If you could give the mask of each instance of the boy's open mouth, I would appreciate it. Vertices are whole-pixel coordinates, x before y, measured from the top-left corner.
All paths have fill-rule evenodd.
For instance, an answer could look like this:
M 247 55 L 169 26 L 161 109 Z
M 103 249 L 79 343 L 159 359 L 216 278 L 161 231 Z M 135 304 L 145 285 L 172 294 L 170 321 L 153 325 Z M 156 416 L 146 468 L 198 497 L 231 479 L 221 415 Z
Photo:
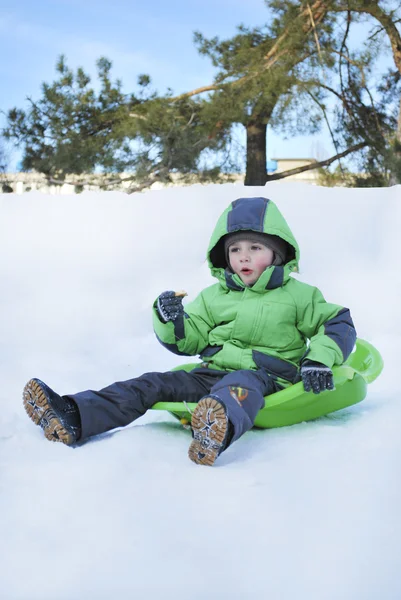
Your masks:
M 243 268 L 242 270 L 241 268 L 241 273 L 244 273 L 242 274 L 248 275 L 252 273 L 253 272 L 252 269 L 247 268 Z

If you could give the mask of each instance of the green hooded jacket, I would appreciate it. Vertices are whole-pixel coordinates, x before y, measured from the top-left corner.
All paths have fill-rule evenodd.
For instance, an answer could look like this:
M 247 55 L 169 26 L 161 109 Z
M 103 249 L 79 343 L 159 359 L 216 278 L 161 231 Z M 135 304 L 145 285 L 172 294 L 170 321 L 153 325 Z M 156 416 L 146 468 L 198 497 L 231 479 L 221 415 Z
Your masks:
M 229 372 L 242 369 L 265 369 L 282 385 L 286 386 L 299 380 L 299 366 L 304 357 L 330 367 L 344 363 L 355 343 L 356 335 L 349 310 L 338 305 L 326 302 L 322 294 L 317 288 L 296 280 L 291 274 L 298 272 L 299 254 L 298 244 L 280 211 L 272 201 L 264 198 L 240 198 L 229 205 L 217 222 L 208 247 L 207 258 L 211 273 L 219 282 L 205 289 L 190 303 L 186 305 L 184 315 L 173 322 L 163 323 L 159 318 L 155 303 L 153 309 L 153 322 L 156 336 L 163 345 L 176 354 L 201 356 L 204 366 Z M 248 288 L 228 267 L 224 249 L 225 235 L 242 230 L 251 230 L 281 237 L 287 244 L 287 256 L 284 266 L 268 266 L 254 284 Z

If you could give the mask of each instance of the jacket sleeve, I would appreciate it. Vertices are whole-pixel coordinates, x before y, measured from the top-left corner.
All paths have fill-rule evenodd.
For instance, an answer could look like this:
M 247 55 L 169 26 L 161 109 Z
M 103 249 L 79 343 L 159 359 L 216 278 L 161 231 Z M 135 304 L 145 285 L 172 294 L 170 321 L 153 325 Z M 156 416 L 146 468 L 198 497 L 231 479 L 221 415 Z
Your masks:
M 156 307 L 156 300 L 153 306 L 153 327 L 157 338 L 161 344 L 169 350 L 176 354 L 190 356 L 200 354 L 205 347 L 209 345 L 209 332 L 216 326 L 207 307 L 208 303 L 204 291 L 199 294 L 194 301 L 190 303 L 185 307 L 183 316 L 172 322 L 163 323 L 160 319 Z
M 340 365 L 347 359 L 353 348 L 356 340 L 356 333 L 349 309 L 326 302 L 321 292 L 316 288 L 311 288 L 312 292 L 308 302 L 303 307 L 298 317 L 298 328 L 303 335 L 309 339 L 309 346 L 306 357 L 310 360 L 320 362 L 330 368 L 334 365 Z

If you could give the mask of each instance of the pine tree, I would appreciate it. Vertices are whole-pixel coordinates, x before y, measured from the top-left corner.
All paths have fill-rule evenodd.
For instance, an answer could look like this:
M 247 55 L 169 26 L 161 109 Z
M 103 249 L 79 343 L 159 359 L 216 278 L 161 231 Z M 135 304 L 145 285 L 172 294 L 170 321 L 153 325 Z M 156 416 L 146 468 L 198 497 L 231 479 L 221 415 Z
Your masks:
M 23 169 L 44 172 L 50 181 L 62 183 L 68 174 L 75 174 L 83 182 L 84 174 L 100 172 L 103 187 L 121 184 L 121 171 L 126 181 L 133 182 L 131 190 L 143 189 L 156 181 L 170 181 L 172 176 L 188 181 L 194 175 L 203 180 L 217 180 L 222 171 L 238 171 L 240 167 L 232 150 L 232 133 L 238 124 L 246 129 L 246 185 L 257 185 L 313 168 L 326 166 L 354 152 L 360 168 L 366 172 L 359 185 L 383 185 L 401 178 L 401 112 L 396 113 L 394 98 L 400 98 L 401 62 L 401 40 L 395 13 L 389 9 L 390 2 L 355 0 L 269 0 L 265 3 L 271 12 L 269 24 L 255 28 L 239 27 L 236 35 L 227 40 L 207 39 L 197 31 L 195 41 L 200 52 L 211 59 L 217 72 L 213 83 L 175 97 L 170 89 L 164 96 L 153 91 L 149 75 L 139 75 L 137 92 L 128 95 L 123 93 L 121 81 L 111 81 L 111 62 L 103 57 L 98 62 L 98 92 L 93 88 L 89 77 L 81 68 L 72 73 L 62 56 L 57 65 L 58 79 L 50 85 L 43 83 L 40 101 L 29 100 L 30 107 L 27 112 L 16 108 L 9 112 L 5 135 L 23 146 Z M 336 151 L 335 155 L 320 162 L 283 173 L 268 175 L 266 171 L 266 131 L 268 125 L 286 135 L 317 132 L 323 123 L 329 128 Z M 377 40 L 380 32 L 372 32 L 367 49 L 350 51 L 348 45 L 350 27 L 360 14 L 375 19 L 390 41 L 396 69 L 385 76 L 378 87 L 369 76 L 379 52 Z M 328 108 L 329 98 L 335 98 L 334 120 Z M 341 165 L 339 171 L 345 178 L 346 170 Z
M 270 24 L 257 28 L 238 27 L 238 32 L 233 38 L 221 41 L 218 37 L 207 39 L 198 31 L 195 35 L 195 41 L 201 54 L 207 55 L 218 70 L 214 84 L 188 94 L 209 92 L 210 113 L 215 112 L 221 123 L 228 127 L 235 123 L 243 125 L 246 130 L 246 185 L 264 185 L 268 178 L 266 170 L 266 134 L 268 123 L 279 128 L 285 120 L 289 131 L 290 115 L 297 114 L 296 132 L 313 133 L 319 126 L 322 117 L 308 94 L 310 74 L 319 71 L 321 78 L 333 62 L 327 47 L 333 25 L 326 12 L 320 10 L 320 2 L 314 2 L 312 9 L 308 3 L 296 3 L 287 1 L 267 3 L 275 12 L 275 17 Z M 317 23 L 320 25 L 318 41 L 315 36 Z M 315 89 L 315 96 L 321 96 L 321 90 Z M 310 117 L 306 120 L 301 117 L 307 112 Z M 312 87 L 317 88 L 314 81 Z
M 328 3 L 328 9 L 334 14 L 344 14 L 349 29 L 350 21 L 363 19 L 371 25 L 365 42 L 370 51 L 374 45 L 381 48 L 386 37 L 390 45 L 395 68 L 383 74 L 380 84 L 368 87 L 364 81 L 357 85 L 352 82 L 359 76 L 351 71 L 348 79 L 348 85 L 343 85 L 342 93 L 349 105 L 353 107 L 354 113 L 343 120 L 344 131 L 349 134 L 353 133 L 366 141 L 367 145 L 360 162 L 361 167 L 367 175 L 356 180 L 357 185 L 387 185 L 401 182 L 401 42 L 399 7 L 398 2 L 371 0 L 367 2 L 363 0 L 334 0 Z M 362 96 L 364 92 L 365 99 L 369 95 L 369 105 Z
M 112 82 L 110 77 L 112 63 L 104 57 L 97 61 L 99 88 L 98 92 L 92 87 L 90 78 L 80 67 L 75 73 L 67 66 L 65 57 L 61 56 L 56 65 L 57 79 L 52 84 L 42 83 L 42 97 L 37 101 L 29 99 L 30 109 L 26 111 L 15 108 L 8 112 L 8 123 L 4 133 L 6 138 L 14 141 L 23 148 L 22 169 L 26 171 L 35 171 L 45 174 L 50 183 L 63 184 L 67 175 L 75 175 L 74 183 L 79 187 L 88 182 L 86 174 L 99 173 L 98 184 L 106 188 L 120 185 L 123 180 L 131 184 L 130 192 L 147 187 L 156 181 L 169 181 L 171 174 L 176 173 L 184 180 L 196 173 L 204 180 L 216 179 L 221 169 L 208 166 L 204 151 L 224 152 L 226 142 L 226 130 L 221 128 L 211 136 L 210 128 L 203 118 L 205 100 L 187 98 L 171 102 L 171 92 L 163 97 L 152 91 L 150 78 L 147 74 L 138 76 L 138 91 L 129 95 L 123 94 L 121 81 Z M 128 172 L 122 178 L 119 174 L 123 172 Z
M 391 73 L 380 87 L 368 78 L 378 54 L 374 46 L 351 52 L 348 47 L 350 25 L 356 14 L 365 13 L 377 19 L 389 37 L 398 71 L 401 63 L 401 42 L 393 11 L 384 12 L 378 2 L 323 0 L 297 2 L 288 0 L 267 0 L 266 4 L 276 17 L 263 28 L 248 29 L 242 26 L 232 39 L 221 41 L 216 37 L 209 40 L 197 32 L 195 39 L 200 52 L 208 56 L 218 70 L 214 83 L 183 94 L 180 98 L 209 93 L 209 101 L 221 123 L 228 127 L 234 123 L 241 123 L 246 129 L 247 138 L 245 183 L 249 185 L 262 185 L 267 181 L 281 178 L 314 168 L 327 166 L 353 153 L 359 167 L 367 172 L 357 183 L 385 185 L 389 175 L 399 169 L 398 151 L 401 141 L 401 103 L 397 127 L 394 121 L 394 106 L 389 91 L 395 93 L 398 81 L 397 73 Z M 266 174 L 266 133 L 267 125 L 286 134 L 315 133 L 323 121 L 329 129 L 336 151 L 335 156 L 311 165 L 272 175 Z M 333 117 L 327 107 L 334 100 L 336 104 Z M 339 171 L 346 180 L 346 171 L 340 163 Z M 347 14 L 345 21 L 339 17 L 345 10 Z
M 127 110 L 120 82 L 112 84 L 109 77 L 111 63 L 105 59 L 99 59 L 97 64 L 100 90 L 96 93 L 90 85 L 90 77 L 80 68 L 74 73 L 66 64 L 65 58 L 61 55 L 55 68 L 60 78 L 50 85 L 46 83 L 42 83 L 42 97 L 38 102 L 29 98 L 30 108 L 28 112 L 15 108 L 8 112 L 8 125 L 5 131 L 5 136 L 16 141 L 23 148 L 22 169 L 28 171 L 34 170 L 43 173 L 51 180 L 62 181 L 68 173 L 80 174 L 92 172 L 97 168 L 109 168 L 124 136 L 118 126 L 126 115 Z

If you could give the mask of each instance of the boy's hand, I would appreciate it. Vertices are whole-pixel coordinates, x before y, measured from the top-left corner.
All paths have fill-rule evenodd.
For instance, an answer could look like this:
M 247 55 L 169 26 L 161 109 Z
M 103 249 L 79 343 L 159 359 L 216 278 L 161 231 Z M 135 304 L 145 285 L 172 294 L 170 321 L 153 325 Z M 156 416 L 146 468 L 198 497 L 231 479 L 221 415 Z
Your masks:
M 330 368 L 318 362 L 308 360 L 304 360 L 301 366 L 301 376 L 305 391 L 308 392 L 312 390 L 314 394 L 318 394 L 323 391 L 328 390 L 334 390 L 333 374 Z
M 182 303 L 183 297 L 187 295 L 186 292 L 165 291 L 158 297 L 157 302 L 157 310 L 163 322 L 173 321 L 183 314 L 184 310 Z

